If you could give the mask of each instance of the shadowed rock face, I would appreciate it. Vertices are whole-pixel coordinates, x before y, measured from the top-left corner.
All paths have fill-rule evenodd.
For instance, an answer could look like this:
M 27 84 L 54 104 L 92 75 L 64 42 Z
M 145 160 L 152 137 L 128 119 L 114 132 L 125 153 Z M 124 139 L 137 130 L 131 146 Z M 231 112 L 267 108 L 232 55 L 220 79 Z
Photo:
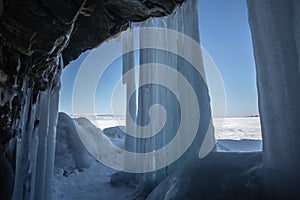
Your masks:
M 130 21 L 141 21 L 153 16 L 163 16 L 172 12 L 177 5 L 181 4 L 185 0 L 61 0 L 57 1 L 49 0 L 32 0 L 28 1 L 16 0 L 0 0 L 0 121 L 0 155 L 5 155 L 2 160 L 11 164 L 11 168 L 7 167 L 9 171 L 15 171 L 15 166 L 16 154 L 15 150 L 16 138 L 26 134 L 30 135 L 33 131 L 39 127 L 40 118 L 35 113 L 30 111 L 42 103 L 37 99 L 42 91 L 51 95 L 59 80 L 61 69 L 71 61 L 75 59 L 84 51 L 96 47 L 104 41 L 112 37 L 128 27 Z
M 141 21 L 151 16 L 160 16 L 168 14 L 172 12 L 176 5 L 185 0 L 113 0 L 64 0 L 60 1 L 44 0 L 21 1 L 17 0 L 1 0 L 0 11 L 0 27 L 1 25 L 0 35 L 7 45 L 22 54 L 33 57 L 33 63 L 35 64 L 57 55 L 62 52 L 65 63 L 75 59 L 85 50 L 93 48 L 105 40 L 120 32 L 122 30 L 127 28 L 130 21 Z

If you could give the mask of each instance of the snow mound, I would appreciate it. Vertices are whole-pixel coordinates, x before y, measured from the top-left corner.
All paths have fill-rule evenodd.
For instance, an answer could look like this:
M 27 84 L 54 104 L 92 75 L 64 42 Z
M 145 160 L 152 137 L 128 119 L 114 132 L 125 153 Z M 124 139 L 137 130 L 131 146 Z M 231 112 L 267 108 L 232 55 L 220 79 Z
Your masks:
M 113 144 L 107 136 L 103 132 L 87 119 L 83 117 L 73 119 L 65 113 L 59 113 L 58 123 L 57 128 L 57 133 L 56 152 L 55 165 L 56 169 L 63 169 L 67 173 L 72 172 L 77 169 L 82 170 L 89 167 L 93 159 L 92 155 L 98 160 L 105 160 L 105 164 L 112 166 L 122 166 L 124 156 L 117 146 L 124 146 L 124 135 L 120 136 L 122 137 L 110 138 L 117 144 Z M 120 134 L 119 132 L 115 133 L 116 128 L 115 127 L 113 135 Z
M 67 173 L 71 172 L 75 170 L 82 170 L 89 167 L 91 162 L 93 159 L 88 152 L 82 143 L 80 139 L 77 131 L 76 126 L 72 118 L 66 114 L 61 112 L 59 114 L 57 128 L 56 143 L 55 166 L 56 169 L 62 169 Z
M 103 161 L 105 165 L 112 166 L 123 166 L 124 156 L 122 151 L 113 143 L 110 140 L 103 132 L 87 119 L 83 117 L 78 118 L 74 119 L 76 128 L 77 128 L 78 134 L 82 142 L 87 149 L 90 153 L 92 155 L 99 161 Z

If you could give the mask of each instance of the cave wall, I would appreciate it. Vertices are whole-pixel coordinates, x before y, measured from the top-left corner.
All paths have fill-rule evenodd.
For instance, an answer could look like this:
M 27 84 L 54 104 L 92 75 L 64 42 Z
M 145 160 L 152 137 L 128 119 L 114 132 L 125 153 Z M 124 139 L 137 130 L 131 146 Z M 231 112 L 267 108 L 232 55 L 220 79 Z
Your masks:
M 1 187 L 0 194 L 1 199 L 6 199 L 11 196 L 12 186 L 9 182 L 13 182 L 15 173 L 17 174 L 15 179 L 18 185 L 15 184 L 15 188 L 21 187 L 21 193 L 14 193 L 14 198 L 30 198 L 34 189 L 31 182 L 38 181 L 33 173 L 39 174 L 39 170 L 29 172 L 29 167 L 33 165 L 38 168 L 37 163 L 39 155 L 35 160 L 30 157 L 32 149 L 28 149 L 31 141 L 37 134 L 37 142 L 45 140 L 49 137 L 46 132 L 52 129 L 47 118 L 51 117 L 54 122 L 58 114 L 50 111 L 56 108 L 48 107 L 47 113 L 43 115 L 38 111 L 51 102 L 56 105 L 56 98 L 52 100 L 52 96 L 58 94 L 59 80 L 61 69 L 71 61 L 77 58 L 84 51 L 93 48 L 127 28 L 130 21 L 141 21 L 153 16 L 163 16 L 172 12 L 176 6 L 185 0 L 113 0 L 63 0 L 59 1 L 45 0 L 33 0 L 29 1 L 13 0 L 0 0 L 0 121 L 0 148 L 1 162 L 6 163 L 6 167 L 1 167 L 0 174 L 8 178 L 6 183 L 2 183 L 5 187 Z M 45 153 L 45 161 L 54 156 Z M 48 123 L 46 130 L 41 128 L 43 123 Z M 21 172 L 25 173 L 24 178 L 17 176 Z M 19 148 L 24 148 L 21 156 Z M 31 173 L 28 177 L 24 179 L 27 173 Z M 47 145 L 40 148 L 51 148 Z M 38 137 L 45 133 L 45 137 Z M 20 165 L 25 166 L 20 169 Z

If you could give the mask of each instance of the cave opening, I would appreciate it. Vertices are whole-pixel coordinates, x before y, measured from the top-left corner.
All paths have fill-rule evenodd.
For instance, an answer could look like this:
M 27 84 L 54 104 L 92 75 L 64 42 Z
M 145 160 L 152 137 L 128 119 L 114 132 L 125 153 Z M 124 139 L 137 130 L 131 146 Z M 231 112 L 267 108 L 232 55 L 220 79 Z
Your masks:
M 239 29 L 233 25 L 238 22 L 228 20 L 228 26 L 235 30 L 234 36 L 228 38 L 228 35 L 219 36 L 220 30 L 225 28 L 221 26 L 219 31 L 215 28 L 206 32 L 201 32 L 201 30 L 206 28 L 207 22 L 201 27 L 201 22 L 208 18 L 211 22 L 210 27 L 214 27 L 219 26 L 215 18 L 225 16 L 237 7 L 233 7 L 223 12 L 218 12 L 219 16 L 212 16 L 207 13 L 199 16 L 200 25 L 200 35 L 201 43 L 207 45 L 218 59 L 219 64 L 218 67 L 211 65 L 216 65 L 215 62 L 204 47 L 202 51 L 204 65 L 207 75 L 209 91 L 211 97 L 217 145 L 220 151 L 260 151 L 262 145 L 259 119 L 257 115 L 257 101 L 252 100 L 257 97 L 255 86 L 254 58 L 252 52 L 252 42 L 250 36 L 250 30 L 248 26 L 246 6 L 245 3 L 238 6 L 244 9 L 233 18 L 240 19 L 239 23 L 245 24 Z M 97 49 L 84 53 L 75 61 L 69 64 L 64 71 L 62 77 L 62 83 L 61 102 L 61 111 L 67 112 L 72 118 L 76 118 L 77 123 L 83 123 L 83 117 L 88 119 L 93 125 L 102 130 L 105 129 L 104 134 L 113 143 L 119 147 L 124 148 L 125 137 L 124 135 L 126 122 L 125 118 L 126 98 L 126 87 L 116 87 L 117 82 L 122 80 L 122 64 L 124 61 L 124 56 L 122 50 L 124 47 L 124 35 L 121 35 L 103 44 Z M 109 67 L 105 70 L 97 85 L 95 108 L 98 112 L 89 113 L 91 110 L 83 108 L 86 103 L 83 97 L 81 101 L 81 113 L 74 113 L 72 109 L 72 94 L 76 73 L 80 73 L 80 67 L 85 64 L 94 65 L 96 69 L 100 65 L 96 60 L 104 63 L 108 63 Z M 237 78 L 234 69 L 229 69 L 231 74 L 231 78 L 225 73 L 227 81 L 226 85 L 230 88 L 230 98 L 226 101 L 231 101 L 229 107 L 230 111 L 228 116 L 224 113 L 228 106 L 224 105 L 225 97 L 224 84 L 222 79 L 224 74 L 218 70 L 219 65 L 225 69 L 221 70 L 226 72 L 226 68 L 234 68 L 246 63 L 245 70 L 237 70 L 236 74 L 243 73 Z M 240 99 L 243 95 L 247 96 L 252 95 L 249 108 L 243 109 L 239 114 L 238 110 L 243 106 L 239 101 L 244 102 L 246 97 Z M 134 51 L 133 56 L 133 65 L 136 66 L 140 64 L 140 51 Z M 229 42 L 233 47 L 226 51 L 228 57 L 224 62 L 224 57 L 220 56 L 220 53 Z M 221 39 L 226 40 L 224 45 L 219 43 L 213 47 L 210 44 L 211 41 Z M 111 63 L 104 60 L 112 53 L 118 55 Z M 238 88 L 238 92 L 234 86 L 238 81 L 243 81 L 247 82 Z M 134 43 L 139 44 L 139 32 L 135 31 L 135 36 Z M 112 96 L 118 100 L 114 107 L 112 104 Z M 238 57 L 243 57 L 244 61 L 238 60 L 234 62 L 228 60 L 235 60 Z M 200 3 L 199 7 L 204 6 L 201 10 L 205 10 L 210 5 L 201 5 Z M 90 82 L 87 80 L 84 87 L 89 87 Z M 236 41 L 235 35 L 240 35 L 239 41 Z M 141 72 L 137 71 L 134 76 L 138 77 Z M 92 75 L 87 74 L 86 77 L 91 80 Z M 242 144 L 235 142 L 238 140 L 242 140 Z M 94 56 L 95 61 L 89 61 L 92 57 Z M 244 80 L 245 73 L 249 77 Z M 94 69 L 90 69 L 91 73 L 94 73 Z M 138 92 L 134 97 L 138 99 Z M 233 106 L 239 107 L 232 110 Z M 136 85 L 138 85 L 138 81 L 134 81 Z M 136 101 L 136 107 L 138 107 L 138 101 Z M 250 76 L 247 72 L 251 71 Z M 217 75 L 218 80 L 214 79 Z M 77 187 L 81 187 L 80 183 Z
M 53 194 L 58 198 L 64 198 L 67 190 L 78 197 L 87 193 L 98 195 L 89 191 L 82 191 L 85 185 L 89 185 L 99 173 L 90 173 L 90 182 L 83 181 L 82 172 L 94 163 L 96 157 L 99 161 L 104 156 L 109 164 L 116 165 L 126 163 L 125 167 L 133 167 L 138 164 L 138 170 L 146 170 L 136 176 L 131 172 L 118 174 L 110 179 L 111 182 L 125 184 L 117 180 L 131 180 L 126 184 L 145 183 L 137 185 L 138 189 L 147 193 L 156 187 L 147 199 L 162 197 L 168 199 L 190 197 L 197 199 L 205 197 L 239 199 L 249 198 L 272 199 L 298 199 L 300 158 L 298 154 L 300 148 L 299 121 L 300 117 L 299 34 L 299 1 L 295 0 L 288 1 L 268 0 L 247 1 L 248 17 L 251 33 L 256 68 L 259 109 L 263 141 L 263 150 L 259 152 L 226 152 L 214 151 L 202 158 L 191 144 L 187 151 L 192 158 L 171 165 L 163 158 L 176 155 L 177 150 L 182 153 L 181 144 L 187 142 L 184 137 L 170 154 L 160 154 L 162 159 L 155 160 L 155 156 L 160 149 L 147 148 L 152 144 L 156 147 L 162 145 L 159 140 L 143 139 L 139 141 L 125 137 L 125 149 L 129 151 L 131 147 L 140 152 L 127 151 L 128 158 L 112 154 L 107 149 L 121 151 L 117 144 L 110 149 L 103 145 L 114 143 L 102 134 L 101 145 L 93 137 L 99 129 L 82 116 L 74 120 L 64 113 L 58 115 L 60 79 L 62 69 L 83 52 L 93 48 L 130 27 L 132 22 L 142 22 L 144 26 L 173 26 L 169 18 L 154 20 L 150 17 L 160 17 L 169 15 L 183 24 L 174 28 L 197 34 L 196 18 L 189 15 L 199 8 L 192 6 L 186 11 L 182 0 L 117 1 L 107 1 L 65 0 L 53 3 L 47 0 L 25 1 L 0 0 L 0 100 L 0 142 L 0 174 L 4 177 L 0 192 L 0 199 L 52 199 L 52 183 L 56 189 Z M 185 69 L 190 63 L 183 60 L 184 56 L 195 55 L 192 59 L 204 59 L 196 51 L 185 51 L 177 47 L 188 41 L 179 39 L 168 47 L 178 49 L 181 56 L 168 60 L 171 54 L 162 59 L 165 63 L 158 66 L 174 61 L 179 64 L 177 70 L 183 73 L 196 89 L 195 96 L 200 98 L 202 120 L 197 120 L 198 107 L 187 103 L 179 104 L 186 107 L 188 111 L 180 113 L 178 103 L 170 105 L 164 100 L 178 95 L 180 100 L 193 99 L 178 83 L 172 92 L 163 92 L 158 86 L 150 87 L 146 86 L 132 98 L 125 97 L 131 106 L 136 104 L 126 116 L 137 115 L 137 122 L 143 125 L 151 122 L 150 117 L 164 119 L 164 110 L 159 106 L 150 106 L 161 102 L 172 108 L 170 112 L 174 116 L 185 114 L 192 116 L 187 123 L 199 122 L 198 130 L 202 133 L 213 133 L 210 107 L 205 76 L 199 77 L 193 68 Z M 223 65 L 215 54 L 213 48 L 222 49 L 219 54 L 224 57 L 231 57 L 229 49 L 234 48 L 235 61 L 246 59 L 241 52 L 245 52 L 228 39 L 233 36 L 238 41 L 240 36 L 233 26 L 228 26 L 226 18 L 239 24 L 235 19 L 245 19 L 245 15 L 241 17 L 229 17 L 222 12 L 234 7 L 235 14 L 246 9 L 237 9 L 235 4 L 226 3 L 218 7 L 216 2 L 212 7 L 199 13 L 208 12 L 221 23 L 211 28 L 224 26 L 231 29 L 215 29 L 209 33 L 201 32 L 203 44 L 219 66 Z M 173 76 L 172 70 L 167 73 L 139 72 L 138 82 L 127 79 L 122 80 L 126 85 L 126 95 L 131 93 L 132 85 L 142 85 L 146 79 L 165 80 L 159 78 L 163 74 L 167 81 L 171 77 L 180 80 L 180 76 Z M 227 65 L 221 73 L 225 83 L 235 88 L 243 85 L 243 81 L 232 81 L 254 76 L 242 76 L 243 63 L 239 63 L 238 69 L 229 70 L 232 65 Z M 146 64 L 151 56 L 155 61 L 162 58 L 149 48 L 150 52 L 140 52 L 140 64 Z M 97 76 L 97 71 L 89 71 L 81 87 L 87 91 Z M 247 100 L 258 97 L 253 93 L 247 97 L 245 91 L 240 90 L 239 100 L 248 106 L 253 105 Z M 164 45 L 164 41 L 154 37 L 149 40 L 140 40 L 142 45 Z M 207 138 L 201 133 L 192 144 L 205 144 Z M 140 159 L 139 153 L 149 155 L 149 162 L 131 162 Z M 227 101 L 240 112 L 244 106 L 236 101 Z M 87 143 L 95 157 L 90 156 L 80 144 Z M 59 163 L 62 167 L 53 173 L 54 162 L 60 156 Z M 77 103 L 94 107 L 94 102 L 84 102 L 79 98 Z M 55 152 L 56 135 L 58 141 L 67 141 L 68 145 L 58 145 Z M 78 95 L 86 99 L 95 93 L 83 92 Z M 67 189 L 80 183 L 84 184 L 76 188 L 76 192 Z M 226 79 L 225 72 L 238 76 Z M 72 134 L 56 134 L 58 120 L 58 130 Z M 160 171 L 150 171 L 157 166 L 163 166 Z M 173 10 L 180 5 L 180 12 L 172 14 Z M 208 46 L 214 43 L 227 45 L 213 47 Z M 72 181 L 63 185 L 64 180 L 72 177 Z M 221 33 L 219 37 L 211 37 L 214 32 Z M 243 71 L 246 75 L 256 73 L 252 71 Z M 207 38 L 212 38 L 213 42 L 205 43 Z M 167 37 L 161 32 L 164 39 L 168 40 L 173 37 Z M 141 35 L 152 35 L 151 30 Z M 214 144 L 214 137 L 209 137 L 209 141 Z M 60 180 L 52 182 L 53 175 Z M 258 114 L 254 112 L 249 115 L 253 118 Z M 128 54 L 128 64 L 133 58 Z M 253 64 L 253 57 L 246 63 Z M 90 134 L 90 140 L 86 140 L 86 134 Z M 167 143 L 169 138 L 165 138 L 163 144 Z M 174 117 L 178 121 L 185 118 Z M 186 136 L 194 131 L 188 130 Z M 161 123 L 157 125 L 150 128 L 160 127 Z M 182 10 L 184 14 L 177 18 Z M 238 116 L 232 112 L 229 116 Z M 129 157 L 133 152 L 136 157 Z M 109 193 L 102 192 L 103 197 Z M 162 183 L 155 187 L 163 178 Z M 198 66 L 203 67 L 201 61 Z M 166 126 L 172 130 L 173 126 Z

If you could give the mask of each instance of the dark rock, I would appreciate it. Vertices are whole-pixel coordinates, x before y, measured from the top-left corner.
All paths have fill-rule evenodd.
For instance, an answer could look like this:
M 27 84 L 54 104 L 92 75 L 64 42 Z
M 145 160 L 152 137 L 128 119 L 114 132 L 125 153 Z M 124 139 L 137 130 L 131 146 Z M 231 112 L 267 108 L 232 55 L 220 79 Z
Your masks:
M 14 183 L 14 174 L 9 162 L 5 156 L 1 155 L 0 156 L 0 175 L 2 178 L 0 185 L 0 199 L 5 200 L 11 199 L 13 185 Z
M 172 0 L 166 0 L 162 1 L 156 0 L 152 0 L 140 1 L 136 0 L 102 1 L 93 0 L 87 2 L 84 7 L 75 24 L 74 30 L 71 36 L 70 43 L 63 53 L 64 62 L 66 63 L 78 57 L 83 51 L 94 48 L 99 44 L 122 31 L 128 27 L 130 21 L 142 21 L 152 16 L 160 16 L 170 14 L 177 4 Z M 176 3 L 184 2 L 181 0 Z

